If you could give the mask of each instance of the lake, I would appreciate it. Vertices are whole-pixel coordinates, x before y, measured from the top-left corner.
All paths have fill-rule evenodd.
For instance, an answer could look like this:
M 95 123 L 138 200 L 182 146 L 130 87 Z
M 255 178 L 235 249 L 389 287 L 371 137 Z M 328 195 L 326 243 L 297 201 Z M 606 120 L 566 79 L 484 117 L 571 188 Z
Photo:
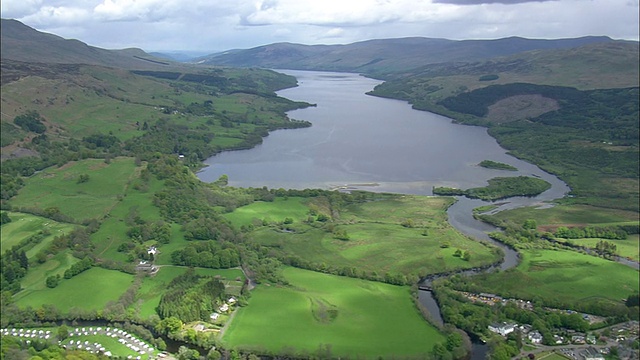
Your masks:
M 485 185 L 488 179 L 499 176 L 536 175 L 551 182 L 554 186 L 549 194 L 538 199 L 545 200 L 560 197 L 569 189 L 562 182 L 533 165 L 509 156 L 487 132 L 485 128 L 455 124 L 448 118 L 427 112 L 414 110 L 406 102 L 369 96 L 365 94 L 381 82 L 354 74 L 282 70 L 281 72 L 295 76 L 299 83 L 298 87 L 279 91 L 278 95 L 297 101 L 307 101 L 318 106 L 288 112 L 289 118 L 310 121 L 313 125 L 309 128 L 273 131 L 260 145 L 248 150 L 223 152 L 205 161 L 208 166 L 197 174 L 202 181 L 211 182 L 224 174 L 228 175 L 230 186 L 247 187 L 292 188 L 298 189 L 311 188 L 329 189 L 343 187 L 377 191 L 430 195 L 434 186 L 466 188 Z M 476 165 L 486 159 L 507 163 L 518 168 L 518 172 L 491 170 Z

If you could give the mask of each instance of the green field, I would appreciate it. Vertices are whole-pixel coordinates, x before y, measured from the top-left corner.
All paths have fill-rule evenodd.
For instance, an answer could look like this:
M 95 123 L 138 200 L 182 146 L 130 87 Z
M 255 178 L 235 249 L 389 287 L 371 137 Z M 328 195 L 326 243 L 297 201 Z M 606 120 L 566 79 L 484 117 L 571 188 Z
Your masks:
M 35 263 L 30 266 L 29 270 L 21 283 L 23 290 L 18 296 L 22 296 L 35 291 L 44 291 L 49 290 L 46 286 L 45 282 L 47 277 L 58 275 L 63 276 L 65 271 L 80 260 L 74 257 L 69 250 L 58 253 L 48 259 L 45 263 L 41 264 Z
M 91 236 L 91 241 L 96 245 L 95 252 L 100 258 L 105 258 L 120 261 L 126 261 L 126 253 L 118 252 L 117 249 L 120 244 L 132 241 L 127 234 L 128 226 L 124 221 L 130 213 L 135 213 L 143 220 L 147 222 L 153 222 L 162 220 L 159 210 L 153 203 L 153 197 L 154 193 L 162 188 L 162 182 L 152 177 L 144 191 L 137 190 L 129 186 L 125 191 L 123 197 L 110 209 L 108 217 L 103 221 L 98 231 Z
M 306 199 L 294 197 L 288 198 L 277 198 L 272 202 L 256 202 L 249 205 L 238 208 L 231 213 L 223 215 L 236 226 L 239 227 L 245 225 L 260 224 L 264 219 L 268 222 L 282 222 L 285 218 L 289 217 L 298 221 L 306 220 L 309 210 L 306 204 Z
M 43 232 L 43 239 L 36 245 L 26 251 L 27 257 L 31 258 L 40 250 L 45 247 L 52 241 L 54 237 L 69 233 L 76 225 L 57 222 L 50 219 L 29 214 L 13 212 L 6 212 L 12 221 L 0 227 L 0 243 L 2 253 L 26 239 L 39 232 Z
M 73 308 L 77 308 L 87 310 L 96 310 L 104 308 L 109 301 L 116 301 L 126 290 L 131 284 L 134 279 L 132 275 L 126 274 L 121 272 L 94 267 L 70 279 L 63 279 L 57 287 L 52 289 L 45 288 L 41 290 L 24 290 L 16 295 L 14 298 L 19 307 L 25 307 L 30 306 L 34 308 L 40 307 L 44 304 L 51 304 L 57 307 L 61 312 L 66 313 Z
M 473 282 L 486 291 L 509 297 L 525 299 L 538 299 L 552 301 L 558 301 L 568 304 L 586 303 L 602 300 L 617 302 L 639 290 L 638 271 L 618 263 L 600 258 L 571 251 L 561 250 L 543 250 L 534 249 L 521 251 L 523 261 L 515 269 L 495 274 L 475 276 Z
M 292 268 L 285 268 L 284 277 L 291 283 L 291 287 L 260 286 L 254 290 L 248 306 L 239 309 L 223 338 L 223 342 L 231 347 L 298 354 L 315 354 L 320 347 L 329 347 L 333 356 L 341 356 L 375 358 L 379 356 L 384 358 L 418 356 L 430 352 L 434 344 L 444 341 L 444 337 L 423 319 L 411 301 L 408 287 L 401 287 L 345 277 L 341 277 Z
M 599 241 L 607 241 L 612 243 L 616 245 L 617 249 L 617 255 L 637 261 L 640 261 L 640 239 L 638 234 L 633 235 L 629 235 L 627 239 L 623 240 L 617 240 L 593 238 L 575 239 L 567 240 L 574 244 L 587 247 L 594 248 Z
M 497 213 L 494 217 L 517 224 L 523 224 L 525 220 L 530 219 L 536 220 L 540 230 L 545 230 L 547 226 L 568 226 L 605 225 L 623 222 L 638 222 L 639 216 L 637 212 L 616 209 L 602 208 L 586 205 L 577 205 L 557 205 L 551 208 L 537 209 L 534 207 L 527 207 L 504 211 Z
M 137 302 L 134 304 L 135 310 L 141 318 L 146 318 L 157 313 L 155 309 L 158 305 L 162 295 L 171 281 L 176 277 L 185 273 L 187 269 L 186 267 L 170 266 L 162 266 L 155 275 L 145 278 L 137 296 Z M 226 294 L 238 296 L 245 279 L 243 272 L 239 269 L 212 269 L 196 268 L 196 273 L 200 275 L 209 276 L 219 276 L 221 281 L 226 285 Z
M 49 168 L 28 179 L 25 185 L 11 201 L 11 205 L 15 208 L 34 208 L 44 210 L 48 208 L 58 208 L 61 213 L 79 221 L 86 219 L 100 218 L 108 213 L 125 191 L 128 182 L 135 174 L 135 166 L 132 158 L 116 158 L 109 165 L 100 159 L 92 159 L 73 162 L 58 168 Z M 81 174 L 89 174 L 89 181 L 82 183 L 78 183 L 78 179 Z
M 260 202 L 236 209 L 233 213 L 226 215 L 235 225 L 259 224 L 259 219 L 282 220 L 288 216 L 294 221 L 283 231 L 279 226 L 260 226 L 251 233 L 253 240 L 272 249 L 283 257 L 291 256 L 310 262 L 317 267 L 332 267 L 336 268 L 355 267 L 359 270 L 371 273 L 375 272 L 382 276 L 387 272 L 408 275 L 420 275 L 478 266 L 496 261 L 499 257 L 488 247 L 461 235 L 447 223 L 445 209 L 454 201 L 449 198 L 410 196 L 390 196 L 382 199 L 345 206 L 334 221 L 323 224 L 318 221 L 310 224 L 306 222 L 310 209 L 322 209 L 322 204 L 317 201 L 305 204 L 305 199 L 291 198 L 270 203 Z M 457 249 L 470 252 L 471 256 L 469 262 L 453 255 Z M 337 238 L 336 233 L 348 234 L 348 240 Z

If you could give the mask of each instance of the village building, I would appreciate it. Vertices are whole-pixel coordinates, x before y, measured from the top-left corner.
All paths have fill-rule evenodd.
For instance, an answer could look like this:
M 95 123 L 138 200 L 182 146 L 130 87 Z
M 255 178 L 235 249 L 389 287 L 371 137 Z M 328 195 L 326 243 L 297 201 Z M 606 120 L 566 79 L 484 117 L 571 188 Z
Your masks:
M 584 336 L 580 335 L 575 335 L 571 337 L 571 342 L 575 344 L 584 344 L 586 343 L 585 338 Z
M 604 356 L 597 350 L 594 348 L 590 347 L 583 352 L 584 360 L 604 360 Z
M 495 323 L 488 326 L 488 329 L 493 332 L 505 336 L 514 331 L 515 331 L 517 325 L 515 324 L 511 324 L 504 322 L 500 324 Z
M 538 344 L 542 343 L 543 337 L 541 333 L 539 331 L 535 330 L 536 331 L 532 331 L 528 334 L 528 338 L 530 342 L 534 344 Z

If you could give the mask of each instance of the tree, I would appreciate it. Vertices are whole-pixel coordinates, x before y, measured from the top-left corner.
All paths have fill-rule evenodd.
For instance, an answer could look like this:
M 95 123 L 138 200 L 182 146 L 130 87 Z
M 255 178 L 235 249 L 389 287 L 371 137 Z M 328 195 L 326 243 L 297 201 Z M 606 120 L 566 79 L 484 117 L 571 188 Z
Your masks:
M 532 219 L 528 219 L 524 221 L 523 226 L 524 229 L 533 230 L 534 230 L 537 228 L 537 224 L 536 220 Z
M 59 284 L 60 280 L 60 276 L 58 273 L 58 275 L 46 277 L 46 286 L 50 288 L 54 288 Z
M 183 324 L 181 320 L 176 317 L 171 316 L 162 320 L 156 325 L 156 329 L 159 333 L 167 335 L 170 334 L 175 333 L 182 329 Z
M 57 333 L 57 337 L 59 341 L 62 341 L 69 337 L 69 332 L 67 326 L 64 324 L 63 324 L 58 328 Z
M 17 116 L 14 120 L 14 123 L 20 127 L 24 130 L 34 132 L 40 134 L 44 133 L 46 130 L 46 126 L 42 122 L 40 114 L 35 111 L 30 111 L 22 115 Z
M 447 350 L 452 351 L 456 348 L 462 345 L 462 341 L 463 341 L 462 337 L 459 333 L 455 332 L 453 332 L 447 336 L 446 341 L 446 346 Z
M 177 355 L 179 360 L 196 360 L 198 359 L 200 355 L 198 351 L 193 349 L 190 349 L 185 346 L 181 346 L 180 345 L 179 350 Z
M 4 212 L 0 213 L 0 225 L 7 224 L 5 223 L 9 223 L 12 221 L 10 217 L 9 217 L 7 212 Z
M 213 348 L 208 352 L 207 356 L 207 360 L 220 360 L 222 356 L 222 355 L 219 351 L 214 348 Z
M 78 184 L 85 183 L 89 181 L 89 175 L 87 174 L 80 174 L 77 181 Z
M 462 259 L 466 261 L 470 261 L 471 257 L 471 255 L 469 251 L 465 251 L 463 255 L 462 254 Z

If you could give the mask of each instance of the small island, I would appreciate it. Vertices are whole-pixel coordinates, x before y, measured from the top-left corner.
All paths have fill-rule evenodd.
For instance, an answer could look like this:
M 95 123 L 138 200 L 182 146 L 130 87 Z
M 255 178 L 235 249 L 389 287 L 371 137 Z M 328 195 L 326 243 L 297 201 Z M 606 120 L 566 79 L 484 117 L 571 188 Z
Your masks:
M 478 165 L 478 166 L 490 169 L 504 170 L 511 171 L 516 171 L 519 170 L 515 167 L 508 164 L 503 163 L 490 160 L 482 160 Z
M 491 201 L 516 196 L 535 196 L 549 189 L 552 185 L 544 180 L 536 178 L 524 176 L 516 177 L 499 177 L 488 180 L 489 185 L 484 187 L 472 188 L 467 190 L 445 187 L 433 187 L 433 195 L 456 196 L 464 196 L 472 198 Z

